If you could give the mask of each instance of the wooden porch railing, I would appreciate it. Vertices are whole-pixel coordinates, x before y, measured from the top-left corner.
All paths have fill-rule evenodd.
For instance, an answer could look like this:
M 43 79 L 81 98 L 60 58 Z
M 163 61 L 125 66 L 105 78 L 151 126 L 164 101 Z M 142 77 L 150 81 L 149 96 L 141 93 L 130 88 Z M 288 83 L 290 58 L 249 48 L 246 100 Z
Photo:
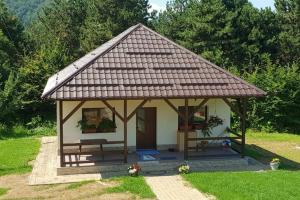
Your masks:
M 124 159 L 125 158 L 115 159 L 104 159 L 104 155 L 115 155 L 117 154 L 124 155 L 125 151 L 124 149 L 116 150 L 105 150 L 101 148 L 100 150 L 85 151 L 81 151 L 81 146 L 85 146 L 92 145 L 94 146 L 98 144 L 92 144 L 74 143 L 65 143 L 64 142 L 63 147 L 61 154 L 63 157 L 62 167 L 68 164 L 73 164 L 90 163 L 109 162 L 115 162 L 120 161 L 121 163 Z M 87 160 L 83 160 L 77 159 L 74 161 L 72 160 L 72 156 L 79 156 L 81 155 L 86 155 L 101 156 L 102 158 L 103 159 Z M 107 141 L 107 142 L 102 144 L 102 145 L 113 144 L 124 144 L 124 141 Z M 78 147 L 78 151 L 66 152 L 65 151 L 64 147 Z M 65 161 L 65 156 L 69 156 L 69 161 Z
M 242 135 L 239 134 L 235 132 L 228 128 L 227 131 L 227 132 L 232 134 L 235 136 L 229 136 L 211 137 L 201 137 L 187 138 L 187 148 L 189 150 L 195 150 L 199 148 L 195 147 L 190 147 L 189 144 L 188 146 L 189 142 L 205 141 L 214 140 L 212 141 L 230 140 L 234 145 L 231 146 L 231 148 L 239 153 L 243 152 L 242 151 L 242 139 L 243 139 Z M 191 157 L 202 157 L 202 155 L 195 155 L 191 156 L 188 156 L 188 158 Z

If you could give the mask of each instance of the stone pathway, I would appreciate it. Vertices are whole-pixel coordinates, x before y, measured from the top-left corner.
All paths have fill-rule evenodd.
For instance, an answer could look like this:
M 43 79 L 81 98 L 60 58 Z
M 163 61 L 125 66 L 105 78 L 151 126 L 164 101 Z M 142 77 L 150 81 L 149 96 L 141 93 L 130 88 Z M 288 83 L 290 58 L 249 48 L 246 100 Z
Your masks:
M 215 199 L 211 197 L 200 192 L 196 189 L 189 186 L 187 182 L 184 181 L 180 175 L 171 175 L 167 176 L 151 176 L 145 177 L 146 181 L 156 195 L 159 200 L 208 200 Z
M 41 143 L 41 148 L 39 153 L 34 163 L 32 172 L 29 178 L 29 185 L 51 184 L 77 182 L 87 180 L 97 180 L 101 179 L 101 174 L 84 174 L 68 175 L 58 176 L 57 173 L 58 160 L 57 153 L 57 141 L 56 137 L 43 137 Z

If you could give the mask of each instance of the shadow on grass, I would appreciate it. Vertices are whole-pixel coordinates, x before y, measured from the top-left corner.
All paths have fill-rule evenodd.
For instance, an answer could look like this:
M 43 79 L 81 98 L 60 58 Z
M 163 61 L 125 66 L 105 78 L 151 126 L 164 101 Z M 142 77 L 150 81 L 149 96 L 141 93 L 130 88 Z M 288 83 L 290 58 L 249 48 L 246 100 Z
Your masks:
M 267 165 L 268 165 L 270 161 L 274 158 L 279 158 L 281 162 L 280 167 L 280 169 L 291 170 L 300 170 L 300 163 L 294 161 L 281 156 L 275 153 L 260 147 L 254 144 L 247 144 L 245 154 L 248 156 L 252 157 L 261 162 Z
M 0 140 L 10 139 L 14 139 L 32 137 L 51 136 L 56 135 L 56 133 L 55 126 L 43 126 L 32 128 L 27 128 L 23 126 L 19 125 L 17 125 L 12 127 L 2 126 L 4 125 L 0 126 Z

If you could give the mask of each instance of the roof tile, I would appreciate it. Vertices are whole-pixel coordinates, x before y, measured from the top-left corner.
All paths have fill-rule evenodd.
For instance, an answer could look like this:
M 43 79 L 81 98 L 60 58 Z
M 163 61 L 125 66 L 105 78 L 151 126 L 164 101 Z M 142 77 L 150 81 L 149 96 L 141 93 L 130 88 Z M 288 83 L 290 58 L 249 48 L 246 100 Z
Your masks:
M 239 97 L 262 96 L 266 93 L 252 85 L 251 85 L 189 51 L 142 25 L 139 24 L 130 28 L 116 37 L 101 46 L 89 54 L 76 61 L 61 71 L 49 78 L 48 82 L 43 93 L 43 97 L 55 99 L 110 98 L 116 99 L 123 98 L 136 98 L 183 97 Z

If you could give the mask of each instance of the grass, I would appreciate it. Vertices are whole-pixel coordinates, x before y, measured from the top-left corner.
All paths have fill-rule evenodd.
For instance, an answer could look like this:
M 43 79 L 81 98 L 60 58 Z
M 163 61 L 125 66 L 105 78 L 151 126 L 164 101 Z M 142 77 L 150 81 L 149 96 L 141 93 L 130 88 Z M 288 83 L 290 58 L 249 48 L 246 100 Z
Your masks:
M 267 172 L 226 172 L 204 173 L 194 173 L 183 175 L 185 179 L 189 181 L 193 186 L 203 192 L 211 194 L 217 197 L 218 200 L 241 200 L 239 199 L 248 200 L 271 200 L 275 199 L 280 200 L 294 200 L 299 199 L 300 193 L 299 187 L 300 183 L 300 172 L 282 171 L 277 171 L 275 172 L 269 171 Z
M 16 139 L 12 139 L 0 140 L 0 176 L 15 173 L 21 173 L 30 172 L 32 168 L 28 163 L 29 161 L 34 160 L 39 150 L 40 145 L 40 141 L 38 139 L 34 138 L 20 138 Z
M 237 200 L 241 199 L 246 200 L 268 200 L 274 199 L 293 200 L 299 199 L 300 193 L 299 187 L 300 183 L 300 171 L 295 171 L 296 169 L 300 169 L 300 150 L 296 149 L 295 147 L 300 144 L 300 135 L 294 135 L 286 133 L 268 133 L 249 131 L 247 134 L 247 139 L 246 154 L 266 164 L 268 164 L 272 158 L 277 157 L 281 160 L 281 170 L 277 171 L 253 172 L 225 172 L 203 173 L 193 173 L 182 176 L 187 180 L 196 188 L 203 192 L 211 194 L 215 196 L 220 200 Z
M 83 181 L 75 183 L 72 183 L 67 186 L 66 189 L 75 189 L 80 188 L 80 187 L 88 184 L 96 182 L 93 180 L 86 180 L 88 181 Z
M 5 195 L 9 189 L 5 188 L 0 188 L 0 196 Z
M 285 133 L 279 133 L 257 132 L 250 130 L 246 133 L 247 140 L 263 141 L 274 142 L 299 142 L 300 144 L 300 135 Z
M 280 159 L 282 164 L 281 165 L 281 169 L 300 169 L 300 150 L 295 147 L 300 145 L 300 135 L 296 135 L 284 133 L 285 134 L 275 133 L 266 133 L 248 132 L 246 142 L 247 142 L 246 151 L 246 155 L 250 156 L 266 164 L 271 160 L 276 157 Z
M 141 176 L 137 177 L 123 177 L 110 179 L 114 181 L 120 182 L 120 185 L 110 188 L 109 188 L 104 192 L 111 193 L 118 193 L 129 192 L 133 194 L 137 195 L 142 198 L 155 198 L 155 196 L 151 189 L 150 188 L 146 183 L 144 177 Z

